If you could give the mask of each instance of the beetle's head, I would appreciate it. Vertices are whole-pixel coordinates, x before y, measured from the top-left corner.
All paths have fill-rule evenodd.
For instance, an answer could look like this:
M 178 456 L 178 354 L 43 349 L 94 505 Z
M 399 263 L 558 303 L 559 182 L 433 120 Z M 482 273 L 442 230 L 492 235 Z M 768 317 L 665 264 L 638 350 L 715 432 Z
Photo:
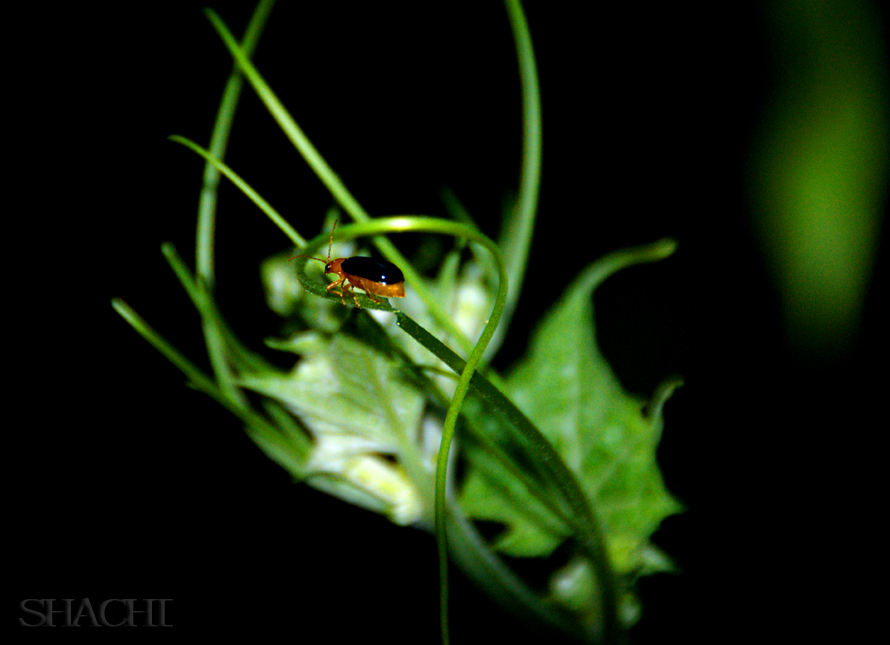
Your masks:
M 341 264 L 347 258 L 338 258 L 328 262 L 325 267 L 325 274 L 335 273 L 339 275 L 342 271 Z

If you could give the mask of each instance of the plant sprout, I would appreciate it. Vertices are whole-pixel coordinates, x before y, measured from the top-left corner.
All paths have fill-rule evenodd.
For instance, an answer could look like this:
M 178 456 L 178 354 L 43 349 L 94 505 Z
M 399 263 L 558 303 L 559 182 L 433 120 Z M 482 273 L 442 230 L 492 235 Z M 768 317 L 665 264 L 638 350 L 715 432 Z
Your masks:
M 632 589 L 638 576 L 672 569 L 669 558 L 648 541 L 664 517 L 681 509 L 664 487 L 654 456 L 662 426 L 661 409 L 679 381 L 669 380 L 647 401 L 625 394 L 595 344 L 591 294 L 598 284 L 624 266 L 667 258 L 675 248 L 669 240 L 611 254 L 581 271 L 533 334 L 526 356 L 509 373 L 497 374 L 488 365 L 520 296 L 536 209 L 541 162 L 541 122 L 535 62 L 528 29 L 519 1 L 506 0 L 516 46 L 523 89 L 524 151 L 520 188 L 505 237 L 496 244 L 455 208 L 454 220 L 404 214 L 371 218 L 295 122 L 250 59 L 273 2 L 261 1 L 240 44 L 212 10 L 206 13 L 235 61 L 208 148 L 176 135 L 170 138 L 206 159 L 194 275 L 169 243 L 161 249 L 200 314 L 213 373 L 205 374 L 166 341 L 121 299 L 112 305 L 143 336 L 185 373 L 191 386 L 213 397 L 243 421 L 251 438 L 273 461 L 310 486 L 390 518 L 395 524 L 418 526 L 436 533 L 439 550 L 443 642 L 448 642 L 448 558 L 503 604 L 553 628 L 591 642 L 616 642 L 640 614 Z M 262 266 L 268 305 L 287 321 L 288 335 L 265 342 L 271 350 L 297 355 L 292 369 L 284 371 L 244 345 L 231 331 L 215 303 L 214 251 L 216 189 L 220 174 L 233 183 L 286 235 L 302 256 L 315 255 L 328 244 L 332 221 L 340 218 L 334 247 L 367 238 L 382 256 L 403 270 L 409 290 L 401 310 L 358 294 L 360 309 L 327 290 L 318 266 L 307 258 L 270 257 Z M 244 79 L 251 85 L 283 131 L 331 194 L 335 203 L 313 239 L 307 239 L 222 160 Z M 423 275 L 395 244 L 403 231 L 443 236 L 455 240 L 437 275 Z M 551 574 L 548 589 L 537 589 L 517 575 L 504 558 L 545 558 L 559 548 L 570 555 Z M 489 543 L 478 533 L 477 521 L 495 522 L 504 529 Z M 459 478 L 453 469 L 456 458 L 463 464 Z

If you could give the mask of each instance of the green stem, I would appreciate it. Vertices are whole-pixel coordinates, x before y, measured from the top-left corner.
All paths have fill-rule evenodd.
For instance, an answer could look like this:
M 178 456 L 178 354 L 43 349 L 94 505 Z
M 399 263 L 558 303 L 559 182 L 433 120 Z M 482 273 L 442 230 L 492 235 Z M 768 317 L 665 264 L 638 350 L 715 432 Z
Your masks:
M 370 216 L 354 197 L 294 120 L 238 44 L 234 37 L 216 13 L 207 8 L 205 12 L 244 75 L 279 126 L 335 199 L 352 219 L 361 224 L 370 221 Z M 470 351 L 472 344 L 447 313 L 432 291 L 426 286 L 424 278 L 386 238 L 377 238 L 372 241 L 387 260 L 399 266 L 437 323 L 452 336 L 464 351 Z
M 509 243 L 504 248 L 510 282 L 512 289 L 505 306 L 504 321 L 509 321 L 516 306 L 523 282 L 535 221 L 542 165 L 542 122 L 540 96 L 536 65 L 530 32 L 521 4 L 518 0 L 504 0 L 514 39 L 521 81 L 523 116 L 523 150 L 519 189 L 514 212 L 506 225 L 513 230 L 502 232 L 501 239 Z
M 200 199 L 196 243 L 196 274 L 212 289 L 214 282 L 214 248 L 215 218 L 220 169 L 209 161 L 205 166 Z M 244 78 L 236 64 L 227 80 L 208 148 L 209 154 L 218 160 L 224 158 L 232 125 L 244 82 Z M 274 0 L 260 0 L 245 31 L 242 46 L 245 55 L 250 58 L 254 52 L 263 29 L 274 5 Z
M 273 223 L 292 241 L 295 246 L 301 247 L 306 244 L 306 240 L 263 198 L 244 180 L 228 166 L 217 157 L 194 142 L 178 135 L 171 135 L 169 139 L 185 146 L 204 158 L 208 164 L 224 175 L 258 207 L 262 210 Z
M 220 169 L 208 159 L 205 167 L 198 210 L 198 222 L 196 234 L 196 272 L 203 289 L 212 292 L 215 286 L 214 263 L 214 244 L 217 200 Z M 229 136 L 243 85 L 243 77 L 236 65 L 230 75 L 225 88 L 209 145 L 210 155 L 218 159 L 224 158 Z M 234 383 L 234 376 L 226 360 L 223 335 L 212 319 L 204 318 L 203 329 L 208 355 L 218 383 L 229 397 L 243 400 L 243 395 Z M 246 29 L 242 46 L 246 57 L 252 56 L 275 0 L 262 0 L 257 6 Z
M 191 273 L 171 243 L 164 243 L 161 248 L 162 252 L 200 315 L 204 329 L 211 328 L 217 329 L 222 343 L 221 350 L 234 369 L 244 372 L 261 372 L 271 370 L 275 368 L 259 355 L 252 352 L 243 346 L 221 316 L 211 295 L 200 284 Z M 237 400 L 245 407 L 249 407 L 240 392 L 233 398 L 227 388 L 222 388 L 233 400 Z

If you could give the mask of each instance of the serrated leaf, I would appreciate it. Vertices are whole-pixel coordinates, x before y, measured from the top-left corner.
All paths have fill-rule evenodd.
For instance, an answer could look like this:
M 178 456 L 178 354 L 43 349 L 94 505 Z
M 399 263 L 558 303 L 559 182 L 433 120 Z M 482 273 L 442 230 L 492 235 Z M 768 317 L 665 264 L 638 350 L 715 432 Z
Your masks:
M 591 294 L 595 287 L 617 269 L 636 262 L 664 257 L 670 250 L 659 246 L 613 254 L 583 271 L 556 306 L 549 311 L 533 336 L 528 356 L 505 377 L 507 393 L 549 439 L 576 476 L 595 509 L 606 536 L 614 571 L 624 573 L 669 566 L 668 561 L 651 556 L 658 551 L 647 542 L 664 517 L 680 510 L 680 506 L 665 488 L 654 456 L 662 426 L 660 404 L 646 411 L 644 401 L 625 393 L 596 345 Z M 462 503 L 470 516 L 503 522 L 509 528 L 495 546 L 512 555 L 548 555 L 561 540 L 558 523 L 537 521 L 527 505 L 502 493 L 511 487 L 496 470 L 476 469 L 469 474 Z

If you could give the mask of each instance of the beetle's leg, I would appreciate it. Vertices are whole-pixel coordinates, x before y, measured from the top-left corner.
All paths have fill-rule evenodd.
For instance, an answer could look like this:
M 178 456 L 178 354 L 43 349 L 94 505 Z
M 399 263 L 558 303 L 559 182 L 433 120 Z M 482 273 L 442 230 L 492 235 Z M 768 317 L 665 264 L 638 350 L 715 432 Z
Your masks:
M 341 303 L 345 305 L 345 301 L 343 300 L 343 296 L 342 289 L 344 289 L 341 285 L 344 283 L 345 277 L 341 277 L 340 279 L 333 282 L 326 287 L 326 291 L 332 291 L 341 297 Z M 341 289 L 340 291 L 336 290 L 335 287 L 340 287 Z
M 361 289 L 361 285 L 356 285 L 347 275 L 346 279 L 347 281 L 343 287 L 343 291 L 348 291 L 353 298 L 357 308 L 361 308 L 361 306 L 357 299 L 357 295 L 354 289 L 357 286 Z M 345 305 L 345 301 L 343 304 Z
M 344 288 L 339 286 L 343 284 L 344 277 L 339 279 L 340 280 L 336 280 L 324 288 L 329 291 L 335 288 L 336 287 L 340 287 L 341 289 Z M 336 291 L 333 292 L 340 296 L 340 292 L 335 290 Z
M 356 295 L 353 289 L 354 285 L 347 281 L 344 284 L 342 288 L 341 298 L 341 302 L 345 307 L 345 300 L 343 299 L 344 295 L 348 292 L 353 298 L 355 302 L 356 306 L 360 308 L 360 306 L 356 298 Z
M 367 288 L 363 281 L 356 282 L 349 278 L 348 279 L 351 289 L 357 288 L 362 289 L 365 293 L 365 295 L 373 301 L 379 304 L 382 304 L 381 301 L 374 297 L 374 296 Z M 353 296 L 355 299 L 355 293 L 353 290 Z M 356 298 L 356 303 L 359 307 L 358 302 Z
M 340 279 L 333 282 L 329 284 L 326 288 L 326 290 L 330 291 L 336 287 L 340 287 L 344 281 L 346 277 L 341 277 Z M 340 293 L 336 291 L 333 293 L 337 293 L 339 294 Z

